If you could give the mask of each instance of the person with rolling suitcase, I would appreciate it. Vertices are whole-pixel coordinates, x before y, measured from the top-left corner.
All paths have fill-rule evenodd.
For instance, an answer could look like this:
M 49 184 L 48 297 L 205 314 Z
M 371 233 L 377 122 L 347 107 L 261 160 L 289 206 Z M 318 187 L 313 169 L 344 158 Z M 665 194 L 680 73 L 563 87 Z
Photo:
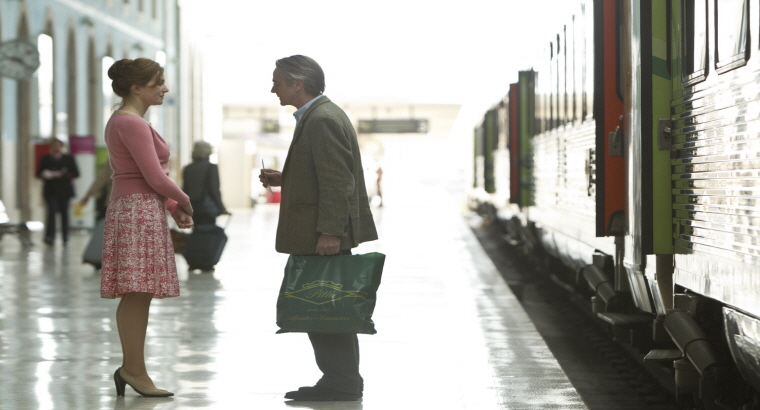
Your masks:
M 220 189 L 220 182 L 218 166 L 209 161 L 212 150 L 211 144 L 204 141 L 196 141 L 192 153 L 193 162 L 183 168 L 183 191 L 187 193 L 195 212 L 193 216 L 195 224 L 195 228 L 188 238 L 182 253 L 188 263 L 190 270 L 212 271 L 219 260 L 227 241 L 227 237 L 223 228 L 216 225 L 216 218 L 221 215 L 229 215 L 222 201 Z
M 190 270 L 200 270 L 206 272 L 213 271 L 215 266 L 220 259 L 228 238 L 225 232 L 231 218 L 231 214 L 227 213 L 228 217 L 224 228 L 213 224 L 196 225 L 188 238 L 182 253 L 186 260 Z
M 91 264 L 98 270 L 102 268 L 102 252 L 105 221 L 105 215 L 110 199 L 113 184 L 112 179 L 113 171 L 109 161 L 105 162 L 84 196 L 77 204 L 80 209 L 86 206 L 92 197 L 96 198 L 96 224 L 94 228 L 90 239 L 83 255 L 83 262 Z
M 105 218 L 104 218 L 97 221 L 96 225 L 94 228 L 90 239 L 83 255 L 83 262 L 91 264 L 98 270 L 102 268 L 102 261 L 103 241 L 105 225 Z
M 196 141 L 193 147 L 192 156 L 193 162 L 185 166 L 183 170 L 183 191 L 189 196 L 194 212 L 193 218 L 196 226 L 215 224 L 216 217 L 228 214 L 221 198 L 219 170 L 217 165 L 208 161 L 212 152 L 212 146 L 206 141 Z

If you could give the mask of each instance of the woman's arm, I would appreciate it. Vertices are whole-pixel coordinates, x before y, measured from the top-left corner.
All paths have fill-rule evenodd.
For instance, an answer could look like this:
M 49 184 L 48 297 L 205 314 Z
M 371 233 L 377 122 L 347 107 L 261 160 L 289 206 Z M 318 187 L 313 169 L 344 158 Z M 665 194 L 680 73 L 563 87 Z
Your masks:
M 189 198 L 166 174 L 161 166 L 153 138 L 153 132 L 148 124 L 140 118 L 130 119 L 132 122 L 125 123 L 124 127 L 117 130 L 118 137 L 130 153 L 148 184 L 159 194 L 172 200 L 167 205 L 173 214 L 177 204 L 192 216 L 192 208 L 189 203 Z

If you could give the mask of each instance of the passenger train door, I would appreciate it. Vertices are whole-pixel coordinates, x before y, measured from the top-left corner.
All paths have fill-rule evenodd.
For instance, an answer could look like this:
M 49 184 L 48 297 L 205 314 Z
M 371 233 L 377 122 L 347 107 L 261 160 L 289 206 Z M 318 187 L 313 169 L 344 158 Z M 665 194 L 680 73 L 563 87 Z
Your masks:
M 624 210 L 625 206 L 625 184 L 621 183 L 624 179 L 623 144 L 624 133 L 622 128 L 623 100 L 621 85 L 621 38 L 618 2 L 598 0 L 594 3 L 594 53 L 596 57 L 594 61 L 594 117 L 596 121 L 596 151 L 588 153 L 589 174 L 594 171 L 595 179 L 596 211 L 596 237 L 624 235 L 625 230 Z
M 670 117 L 671 85 L 668 67 L 668 11 L 667 2 L 646 2 L 626 0 L 616 3 L 622 8 L 618 10 L 622 32 L 622 66 L 624 113 L 623 119 L 626 184 L 626 230 L 624 263 L 635 302 L 638 308 L 646 312 L 663 315 L 672 303 L 672 274 L 666 261 L 672 261 L 672 251 L 670 203 L 670 174 L 669 151 L 657 143 L 659 119 Z M 659 269 L 656 255 L 662 255 Z

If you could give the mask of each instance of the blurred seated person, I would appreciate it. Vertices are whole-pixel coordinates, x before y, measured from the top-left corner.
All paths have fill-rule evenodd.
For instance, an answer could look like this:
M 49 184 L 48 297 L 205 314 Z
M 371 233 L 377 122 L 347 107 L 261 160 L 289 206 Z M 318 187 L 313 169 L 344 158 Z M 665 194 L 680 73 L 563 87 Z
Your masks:
M 229 214 L 221 199 L 219 172 L 217 165 L 210 163 L 209 158 L 212 152 L 212 146 L 206 141 L 196 141 L 192 153 L 192 163 L 187 165 L 183 171 L 183 190 L 190 198 L 191 204 L 194 210 L 193 218 L 196 226 L 216 223 L 216 216 Z

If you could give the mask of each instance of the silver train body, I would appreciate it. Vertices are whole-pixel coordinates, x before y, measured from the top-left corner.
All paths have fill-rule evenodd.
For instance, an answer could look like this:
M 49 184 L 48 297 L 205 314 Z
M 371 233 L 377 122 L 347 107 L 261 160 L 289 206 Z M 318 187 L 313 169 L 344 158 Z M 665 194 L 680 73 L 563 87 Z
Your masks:
M 588 296 L 592 311 L 612 329 L 614 335 L 646 353 L 646 360 L 661 363 L 672 371 L 681 408 L 760 408 L 760 152 L 760 4 L 746 0 L 714 1 L 594 1 L 580 2 L 567 24 L 550 34 L 546 51 L 485 116 L 474 132 L 474 173 L 471 206 L 501 225 L 506 235 L 567 288 Z

